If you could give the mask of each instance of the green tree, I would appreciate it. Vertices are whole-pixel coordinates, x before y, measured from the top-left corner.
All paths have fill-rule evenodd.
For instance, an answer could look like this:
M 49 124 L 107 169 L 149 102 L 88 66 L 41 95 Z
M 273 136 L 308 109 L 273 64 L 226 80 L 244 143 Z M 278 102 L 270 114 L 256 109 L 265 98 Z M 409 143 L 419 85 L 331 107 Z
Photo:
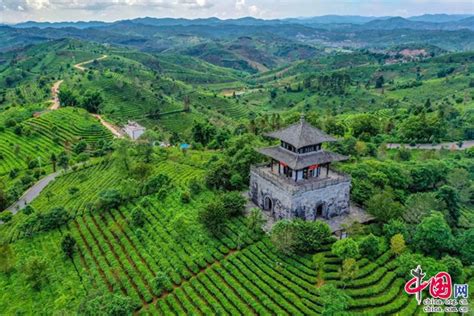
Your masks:
M 222 160 L 212 163 L 208 170 L 205 177 L 206 186 L 212 189 L 218 189 L 229 190 L 233 188 L 230 183 L 230 179 L 232 175 L 232 169 L 229 163 Z
M 447 267 L 447 271 L 450 275 L 454 283 L 464 283 L 465 281 L 465 276 L 462 263 L 458 258 L 455 258 L 447 255 L 442 258 L 441 263 L 445 265 Z
M 77 154 L 79 154 L 83 152 L 87 149 L 87 144 L 85 140 L 81 140 L 73 146 L 73 152 Z
M 447 210 L 446 218 L 451 227 L 456 227 L 458 224 L 460 215 L 460 198 L 458 193 L 456 189 L 452 186 L 444 185 L 438 190 L 436 194 L 437 198 L 445 203 Z
M 69 234 L 68 234 L 64 236 L 61 242 L 61 248 L 63 252 L 68 258 L 72 259 L 74 254 L 77 249 L 77 243 L 75 239 Z
M 431 257 L 426 257 L 421 254 L 417 253 L 416 254 L 406 251 L 396 258 L 394 262 L 394 266 L 396 266 L 396 274 L 404 279 L 409 279 L 413 276 L 409 272 L 420 264 L 427 276 L 432 276 L 436 274 L 441 271 L 446 271 L 447 267 L 439 260 L 437 260 Z
M 332 245 L 331 252 L 343 260 L 351 258 L 356 258 L 359 254 L 359 250 L 357 242 L 355 241 L 351 238 L 346 238 L 344 239 L 338 240 Z
M 372 234 L 369 234 L 360 241 L 359 246 L 360 254 L 372 260 L 374 260 L 381 252 L 381 240 Z
M 224 207 L 229 215 L 230 216 L 238 216 L 243 215 L 247 201 L 240 193 L 241 192 L 232 191 L 234 192 L 229 192 L 222 194 L 221 199 L 222 202 Z
M 55 154 L 53 152 L 50 157 L 50 160 L 53 167 L 53 172 L 56 172 L 57 158 Z
M 218 236 L 222 234 L 225 228 L 225 224 L 228 218 L 228 212 L 221 201 L 215 201 L 208 204 L 202 209 L 198 212 L 198 219 L 200 223 L 204 225 L 207 230 L 214 235 Z
M 393 219 L 388 221 L 388 223 L 384 224 L 383 227 L 383 231 L 385 235 L 388 240 L 397 234 L 401 234 L 404 238 L 405 239 L 407 239 L 409 235 L 408 234 L 408 230 L 406 224 L 401 220 L 397 219 Z
M 378 89 L 383 88 L 384 83 L 385 83 L 384 77 L 385 76 L 381 75 L 377 77 L 375 84 L 375 88 Z
M 432 214 L 424 219 L 416 228 L 414 239 L 414 243 L 418 249 L 420 249 L 423 253 L 431 255 L 439 258 L 442 253 L 451 249 L 452 248 L 453 238 L 451 230 L 444 217 L 441 212 L 432 212 Z
M 0 189 L 0 211 L 6 209 L 8 206 L 8 199 L 7 195 L 3 189 L 1 187 Z
M 343 291 L 338 289 L 332 284 L 326 284 L 320 288 L 319 292 L 321 300 L 323 304 L 323 308 L 322 313 L 323 316 L 327 316 L 342 315 L 348 309 L 351 298 Z
M 457 248 L 460 254 L 460 258 L 464 263 L 468 264 L 468 265 L 473 263 L 474 261 L 474 228 L 470 228 L 459 235 L 456 242 Z
M 319 250 L 323 244 L 328 243 L 331 239 L 331 230 L 327 223 L 318 220 L 313 222 L 305 221 L 298 219 L 291 222 L 295 229 L 295 240 L 296 238 L 295 250 L 299 252 L 306 253 L 311 253 L 315 252 Z
M 115 209 L 119 207 L 122 201 L 122 199 L 119 191 L 115 189 L 107 189 L 99 193 L 98 201 L 96 206 L 100 209 L 101 208 L 107 210 Z
M 400 202 L 395 201 L 392 191 L 386 190 L 385 191 L 378 193 L 371 197 L 367 204 L 367 211 L 374 216 L 379 220 L 383 222 L 388 222 L 389 220 L 401 217 L 403 215 L 404 209 Z
M 290 221 L 286 220 L 279 220 L 273 227 L 271 233 L 271 239 L 272 243 L 278 251 L 284 254 L 289 254 L 295 252 L 297 242 L 296 239 L 295 227 Z
M 135 208 L 134 208 L 131 214 L 132 222 L 133 225 L 137 227 L 143 227 L 145 223 L 146 219 L 142 209 L 138 207 L 137 207 Z
M 40 222 L 41 230 L 46 231 L 58 228 L 66 224 L 70 219 L 69 215 L 64 207 L 54 207 L 48 211 L 43 213 L 38 213 L 40 214 L 39 218 Z
M 404 217 L 407 222 L 414 224 L 418 224 L 433 211 L 442 211 L 446 209 L 446 205 L 445 202 L 439 199 L 436 193 L 432 192 L 421 192 L 412 194 L 406 199 L 405 206 L 406 210 L 404 214 Z
M 466 203 L 470 201 L 471 189 L 471 184 L 469 172 L 465 169 L 461 168 L 456 168 L 451 170 L 447 176 L 447 181 L 449 185 L 457 189 L 461 203 Z
M 150 177 L 145 183 L 143 187 L 143 194 L 148 195 L 155 193 L 164 192 L 166 193 L 170 186 L 171 179 L 165 174 L 157 174 L 157 175 Z
M 121 168 L 123 172 L 128 173 L 131 169 L 131 160 L 129 152 L 129 148 L 131 147 L 130 141 L 123 139 L 116 142 L 115 143 L 115 149 L 116 149 L 114 153 L 116 158 L 117 158 L 119 167 Z
M 390 242 L 391 251 L 395 254 L 398 255 L 400 255 L 405 251 L 406 247 L 404 238 L 402 234 L 396 234 L 391 237 Z
M 264 217 L 260 208 L 252 208 L 249 213 L 248 217 L 247 218 L 247 226 L 252 234 L 259 236 L 263 232 L 262 228 L 266 221 Z
M 79 104 L 79 99 L 76 94 L 75 95 L 72 91 L 64 89 L 61 89 L 58 94 L 58 98 L 61 106 L 73 106 L 71 107 L 78 106 Z
M 356 276 L 358 271 L 358 266 L 356 260 L 353 258 L 343 259 L 342 266 L 340 271 L 341 281 L 343 282 L 344 286 L 349 282 L 353 280 Z
M 95 113 L 99 113 L 101 108 L 104 101 L 103 97 L 99 91 L 87 91 L 82 99 L 81 104 L 81 106 L 87 110 L 88 112 Z
M 68 169 L 69 165 L 69 157 L 66 152 L 61 152 L 58 158 L 58 165 L 64 169 L 64 170 Z

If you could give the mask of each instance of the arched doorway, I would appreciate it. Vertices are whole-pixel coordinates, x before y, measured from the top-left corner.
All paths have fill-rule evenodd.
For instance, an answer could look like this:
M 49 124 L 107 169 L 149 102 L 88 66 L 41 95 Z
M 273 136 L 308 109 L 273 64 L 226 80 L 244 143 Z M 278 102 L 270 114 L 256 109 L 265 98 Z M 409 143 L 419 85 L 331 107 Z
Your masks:
M 323 217 L 323 212 L 324 204 L 319 204 L 316 208 L 315 214 L 315 218 L 318 218 Z
M 273 202 L 271 198 L 267 196 L 264 199 L 264 210 L 267 211 L 272 211 L 273 209 Z

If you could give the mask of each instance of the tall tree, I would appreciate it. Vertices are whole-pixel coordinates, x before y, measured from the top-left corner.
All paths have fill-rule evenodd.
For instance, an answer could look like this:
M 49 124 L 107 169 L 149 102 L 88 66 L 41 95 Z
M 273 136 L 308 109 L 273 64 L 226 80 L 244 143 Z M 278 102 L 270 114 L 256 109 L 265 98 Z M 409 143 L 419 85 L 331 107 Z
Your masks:
M 53 172 L 56 172 L 57 157 L 56 156 L 54 153 L 52 153 L 50 158 L 53 168 Z

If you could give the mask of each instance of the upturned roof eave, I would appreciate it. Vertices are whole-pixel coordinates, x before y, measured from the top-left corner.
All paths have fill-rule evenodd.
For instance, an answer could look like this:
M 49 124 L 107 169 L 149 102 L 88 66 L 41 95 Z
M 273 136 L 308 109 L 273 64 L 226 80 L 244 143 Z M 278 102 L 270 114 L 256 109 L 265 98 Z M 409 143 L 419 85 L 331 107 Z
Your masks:
M 303 154 L 297 154 L 285 149 L 278 146 L 270 146 L 272 147 L 267 147 L 256 149 L 256 151 L 264 155 L 284 163 L 294 170 L 297 170 L 317 164 L 322 164 L 346 160 L 349 158 L 346 156 L 331 152 L 321 150 L 321 151 L 314 152 Z

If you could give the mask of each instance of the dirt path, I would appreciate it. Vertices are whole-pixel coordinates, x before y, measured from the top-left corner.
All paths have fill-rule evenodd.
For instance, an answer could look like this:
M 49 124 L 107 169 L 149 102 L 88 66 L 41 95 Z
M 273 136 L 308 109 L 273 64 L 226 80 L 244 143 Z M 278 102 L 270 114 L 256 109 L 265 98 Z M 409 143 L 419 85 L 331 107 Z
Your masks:
M 90 114 L 99 120 L 101 124 L 111 132 L 114 136 L 115 137 L 119 138 L 123 138 L 125 136 L 124 135 L 120 128 L 104 120 L 101 115 L 97 114 Z M 94 59 L 82 62 L 74 65 L 74 69 L 75 68 L 80 71 L 85 71 L 86 69 L 84 66 L 93 62 L 96 61 L 102 60 L 108 57 L 108 55 L 104 55 L 100 57 L 95 59 Z
M 52 99 L 52 104 L 49 108 L 49 110 L 57 110 L 60 106 L 59 97 L 58 97 L 60 85 L 62 84 L 64 80 L 60 80 L 56 82 L 55 82 L 52 87 L 51 89 Z
M 90 114 L 99 120 L 101 124 L 105 127 L 117 138 L 124 138 L 124 135 L 120 128 L 104 120 L 101 115 L 97 114 Z
M 416 144 L 415 146 L 411 146 L 407 144 L 390 143 L 386 145 L 388 149 L 394 149 L 399 148 L 403 146 L 407 149 L 414 149 L 431 150 L 435 149 L 436 150 L 444 149 L 455 150 L 464 150 L 469 148 L 474 147 L 474 140 L 467 140 L 469 141 L 464 141 L 461 147 L 458 146 L 458 142 L 449 142 L 441 143 L 436 145 L 428 144 Z
M 102 60 L 108 57 L 108 55 L 104 55 L 98 58 L 82 62 L 74 65 L 73 67 L 81 71 L 85 71 L 87 69 L 84 66 L 93 62 L 97 60 L 97 61 Z

